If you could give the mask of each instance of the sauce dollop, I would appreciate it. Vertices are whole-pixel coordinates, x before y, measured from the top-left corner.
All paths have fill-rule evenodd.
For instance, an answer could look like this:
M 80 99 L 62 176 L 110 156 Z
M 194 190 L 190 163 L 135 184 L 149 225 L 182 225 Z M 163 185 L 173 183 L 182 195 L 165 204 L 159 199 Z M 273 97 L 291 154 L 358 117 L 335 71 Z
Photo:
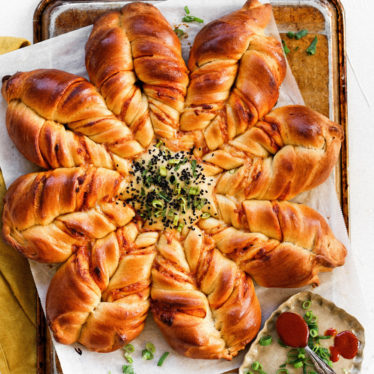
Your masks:
M 327 330 L 326 330 L 324 334 L 324 336 L 330 336 L 335 337 L 337 334 L 337 330 L 332 328 L 331 328 Z
M 335 336 L 334 341 L 334 346 L 330 348 L 331 356 L 331 360 L 334 362 L 338 361 L 339 357 L 339 353 L 343 357 L 347 359 L 353 359 L 357 354 L 359 346 L 359 342 L 356 336 L 350 331 L 343 331 Z
M 292 347 L 304 347 L 308 344 L 309 330 L 307 324 L 301 316 L 295 313 L 289 312 L 285 312 L 280 314 L 277 320 L 276 325 L 276 329 L 280 338 L 283 342 L 285 344 Z

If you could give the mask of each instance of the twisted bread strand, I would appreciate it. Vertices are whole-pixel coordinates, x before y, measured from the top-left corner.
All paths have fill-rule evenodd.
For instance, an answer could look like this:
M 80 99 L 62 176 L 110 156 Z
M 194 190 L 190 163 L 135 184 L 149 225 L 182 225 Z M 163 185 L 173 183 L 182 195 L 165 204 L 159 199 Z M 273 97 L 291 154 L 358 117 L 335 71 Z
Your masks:
M 319 284 L 318 272 L 330 271 L 336 267 L 345 264 L 346 249 L 343 244 L 336 239 L 327 223 L 319 213 L 304 205 L 287 202 L 251 200 L 239 204 L 232 198 L 218 195 L 217 200 L 220 219 L 211 218 L 200 221 L 199 226 L 210 235 L 219 250 L 237 263 L 239 267 L 253 277 L 259 285 L 267 287 L 299 287 L 309 284 Z
M 3 83 L 2 94 L 8 103 L 7 116 L 7 126 L 10 136 L 22 154 L 31 161 L 45 168 L 68 167 L 90 164 L 119 170 L 125 173 L 128 168 L 125 158 L 131 158 L 140 154 L 144 149 L 133 137 L 129 128 L 109 111 L 104 101 L 95 88 L 83 78 L 62 71 L 50 69 L 41 69 L 23 73 L 18 73 L 9 78 Z
M 57 341 L 66 344 L 79 342 L 91 350 L 101 352 L 109 352 L 117 349 L 121 346 L 137 337 L 143 329 L 149 307 L 150 277 L 152 263 L 155 255 L 154 244 L 157 240 L 158 233 L 140 233 L 136 225 L 132 223 L 96 241 L 93 245 L 83 246 L 62 265 L 54 276 L 48 290 L 46 306 L 48 322 Z
M 228 171 L 221 176 L 216 185 L 216 193 L 224 195 L 231 195 L 241 200 L 248 199 L 290 199 L 301 192 L 312 189 L 325 181 L 331 172 L 338 159 L 343 135 L 341 127 L 322 115 L 305 106 L 294 105 L 277 108 L 264 117 L 264 121 L 260 121 L 253 127 L 216 151 L 207 153 L 202 160 Z
M 119 227 L 126 225 L 134 216 L 134 211 L 117 198 L 123 186 L 123 178 L 117 173 L 106 169 L 86 168 L 69 168 L 37 173 L 28 174 L 17 179 L 10 187 L 6 195 L 3 214 L 3 232 L 5 240 L 27 257 L 42 262 L 50 262 L 55 263 L 64 261 L 81 246 L 87 246 L 89 242 L 105 237 Z
M 251 279 L 238 269 L 234 263 L 226 258 L 214 248 L 212 241 L 201 233 L 199 229 L 195 228 L 189 231 L 185 239 L 179 237 L 173 232 L 167 232 L 162 235 L 157 245 L 158 253 L 152 273 L 153 282 L 151 294 L 153 317 L 171 346 L 179 352 L 189 357 L 202 358 L 222 358 L 231 359 L 255 336 L 259 329 L 261 320 L 261 312 Z
M 274 37 L 268 37 L 264 35 L 264 29 L 269 22 L 271 15 L 271 8 L 269 4 L 263 5 L 256 0 L 248 0 L 243 8 L 208 24 L 196 36 L 189 59 L 190 83 L 187 94 L 185 109 L 181 117 L 181 129 L 185 131 L 203 131 L 203 138 L 198 146 L 214 150 L 229 140 L 242 133 L 253 125 L 275 105 L 279 94 L 278 89 L 285 76 L 286 64 L 281 45 Z
M 185 94 L 188 81 L 187 69 L 181 55 L 181 48 L 179 40 L 169 24 L 159 11 L 153 5 L 138 2 L 126 5 L 121 11 L 108 13 L 96 21 L 92 32 L 86 45 L 86 66 L 90 79 L 99 89 L 106 101 L 109 108 L 132 129 L 137 140 L 145 147 L 150 144 L 155 134 L 160 137 L 171 138 L 175 136 L 179 123 L 179 115 L 183 108 Z M 138 87 L 139 81 L 143 86 Z

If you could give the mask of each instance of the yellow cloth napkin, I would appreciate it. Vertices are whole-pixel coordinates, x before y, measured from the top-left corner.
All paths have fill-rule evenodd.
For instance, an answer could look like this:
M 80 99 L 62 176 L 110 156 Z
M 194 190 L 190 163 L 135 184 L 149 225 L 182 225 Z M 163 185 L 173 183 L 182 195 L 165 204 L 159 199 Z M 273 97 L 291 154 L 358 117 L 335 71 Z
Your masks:
M 27 40 L 22 38 L 12 37 L 1 37 L 0 35 L 0 55 L 20 48 L 30 45 L 30 42 Z
M 0 235 L 0 374 L 36 374 L 36 291 L 27 260 L 15 250 L 6 244 Z M 25 46 L 30 45 L 30 42 L 21 38 L 7 37 L 0 37 L 0 54 L 12 51 Z M 3 206 L 3 200 L 6 190 L 1 171 L 0 169 L 0 212 L 2 212 Z M 5 126 L 3 117 L 0 121 L 0 125 Z M 0 229 L 2 229 L 2 222 L 0 218 Z

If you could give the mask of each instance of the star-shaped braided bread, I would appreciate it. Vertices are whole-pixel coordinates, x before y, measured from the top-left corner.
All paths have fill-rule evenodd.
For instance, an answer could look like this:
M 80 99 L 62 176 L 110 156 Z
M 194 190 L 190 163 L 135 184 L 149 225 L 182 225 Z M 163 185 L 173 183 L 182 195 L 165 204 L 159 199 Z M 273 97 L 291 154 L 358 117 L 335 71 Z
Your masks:
M 3 79 L 2 93 L 8 104 L 6 123 L 11 139 L 26 158 L 46 170 L 22 176 L 11 185 L 6 195 L 3 216 L 3 234 L 8 242 L 27 257 L 40 262 L 61 264 L 49 285 L 46 306 L 47 319 L 56 340 L 65 344 L 80 343 L 92 351 L 112 352 L 141 334 L 149 309 L 166 339 L 176 351 L 193 358 L 232 358 L 254 338 L 260 328 L 261 314 L 252 279 L 264 287 L 296 287 L 318 283 L 318 273 L 343 265 L 346 252 L 321 215 L 307 206 L 285 201 L 324 182 L 337 161 L 343 134 L 339 125 L 305 106 L 287 106 L 272 110 L 278 99 L 279 88 L 285 76 L 286 64 L 280 43 L 272 36 L 266 36 L 264 30 L 271 17 L 271 6 L 248 0 L 243 8 L 205 26 L 195 38 L 187 68 L 182 58 L 180 42 L 170 25 L 155 7 L 146 3 L 132 3 L 117 11 L 109 12 L 97 20 L 86 45 L 86 67 L 90 80 L 62 71 L 44 69 L 18 73 Z

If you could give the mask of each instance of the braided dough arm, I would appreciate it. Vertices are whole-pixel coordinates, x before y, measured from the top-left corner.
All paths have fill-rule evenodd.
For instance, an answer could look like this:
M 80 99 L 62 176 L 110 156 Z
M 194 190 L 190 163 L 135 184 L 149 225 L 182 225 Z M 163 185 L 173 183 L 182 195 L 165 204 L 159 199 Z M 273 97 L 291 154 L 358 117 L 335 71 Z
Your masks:
M 158 238 L 158 233 L 148 233 L 140 234 L 136 225 L 132 223 L 98 240 L 89 247 L 80 247 L 57 272 L 51 282 L 48 292 L 46 306 L 48 321 L 56 340 L 64 344 L 80 343 L 90 350 L 101 352 L 110 352 L 129 342 L 139 335 L 143 329 L 149 306 L 149 292 L 151 268 L 155 253 L 154 244 Z
M 64 261 L 81 246 L 87 246 L 90 241 L 102 238 L 129 222 L 134 217 L 134 211 L 117 198 L 124 186 L 123 178 L 116 172 L 98 168 L 69 168 L 37 173 L 28 174 L 19 178 L 10 186 L 5 197 L 3 215 L 3 234 L 6 241 L 27 257 L 42 262 L 50 262 L 55 263 Z
M 181 55 L 181 48 L 179 40 L 169 24 L 159 11 L 153 5 L 138 2 L 126 5 L 121 11 L 108 13 L 96 21 L 92 32 L 86 45 L 86 66 L 90 79 L 98 88 L 104 97 L 110 109 L 132 129 L 137 140 L 145 147 L 149 145 L 153 139 L 155 131 L 157 136 L 168 138 L 175 137 L 179 122 L 179 117 L 183 107 L 188 81 L 187 69 Z M 139 87 L 138 81 L 142 83 L 142 91 Z
M 338 159 L 343 135 L 341 127 L 324 116 L 305 106 L 294 105 L 277 108 L 264 117 L 264 121 L 260 121 L 253 127 L 217 150 L 204 156 L 202 160 L 228 171 L 222 174 L 217 183 L 216 192 L 225 195 L 231 195 L 241 200 L 246 199 L 290 199 L 301 192 L 312 189 L 325 181 L 331 172 Z
M 181 129 L 185 131 L 202 131 L 204 135 L 199 147 L 213 150 L 252 126 L 275 105 L 279 94 L 279 87 L 285 77 L 286 65 L 281 45 L 275 38 L 264 36 L 264 29 L 269 22 L 271 15 L 271 8 L 269 4 L 263 5 L 256 0 L 249 0 L 241 9 L 208 24 L 196 36 L 191 52 L 189 63 L 191 73 L 185 108 L 181 118 Z
M 200 230 L 196 228 L 189 231 L 185 239 L 177 237 L 174 233 L 168 232 L 161 237 L 157 246 L 158 253 L 152 273 L 153 281 L 151 294 L 153 316 L 169 344 L 180 353 L 189 357 L 200 358 L 221 358 L 232 359 L 256 334 L 260 326 L 261 318 L 261 312 L 251 279 L 243 274 L 233 262 L 224 257 L 212 245 L 208 238 L 203 236 Z
M 346 249 L 343 244 L 336 239 L 324 218 L 316 211 L 304 205 L 287 202 L 251 200 L 240 203 L 232 199 L 218 194 L 217 198 L 220 214 L 220 220 L 212 218 L 200 221 L 199 226 L 211 236 L 219 250 L 237 263 L 239 267 L 253 277 L 259 285 L 267 287 L 299 287 L 309 284 L 319 284 L 318 273 L 328 271 L 345 263 Z
M 93 85 L 81 77 L 58 70 L 48 69 L 41 69 L 28 72 L 18 73 L 5 80 L 2 87 L 2 94 L 8 103 L 7 116 L 7 127 L 10 136 L 19 150 L 29 160 L 44 168 L 69 167 L 91 164 L 119 170 L 125 172 L 129 168 L 125 159 L 136 156 L 144 150 L 139 143 L 134 140 L 129 128 L 109 111 L 105 103 Z

